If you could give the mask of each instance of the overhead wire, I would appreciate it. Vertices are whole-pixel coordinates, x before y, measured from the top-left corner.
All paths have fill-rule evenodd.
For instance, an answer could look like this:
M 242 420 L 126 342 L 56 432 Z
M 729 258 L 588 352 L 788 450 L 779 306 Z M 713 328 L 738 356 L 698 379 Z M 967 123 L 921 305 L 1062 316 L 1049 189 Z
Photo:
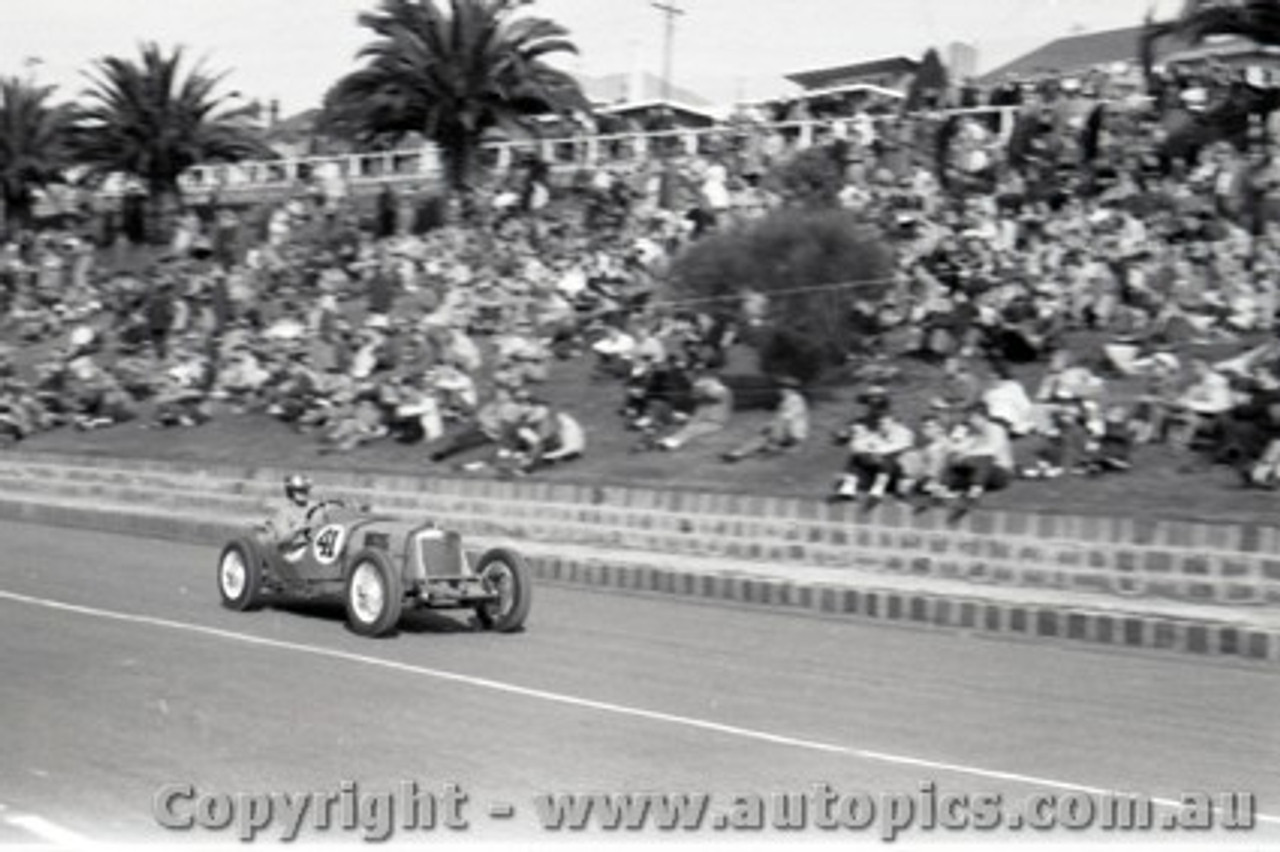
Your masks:
M 670 307 L 677 307 L 728 302 L 738 302 L 753 295 L 758 295 L 767 298 L 775 298 L 818 293 L 877 288 L 897 283 L 899 279 L 895 276 L 869 279 L 852 280 L 800 287 L 783 290 L 762 292 L 748 290 L 737 293 L 711 296 L 656 300 L 648 304 L 653 306 Z

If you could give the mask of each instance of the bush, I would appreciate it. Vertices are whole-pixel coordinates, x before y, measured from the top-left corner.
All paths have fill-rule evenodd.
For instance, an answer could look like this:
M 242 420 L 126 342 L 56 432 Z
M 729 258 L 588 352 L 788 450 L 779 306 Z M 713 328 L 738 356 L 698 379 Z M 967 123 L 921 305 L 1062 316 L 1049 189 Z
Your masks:
M 679 258 L 671 276 L 678 292 L 689 298 L 712 299 L 721 311 L 740 315 L 746 294 L 753 293 L 766 297 L 765 330 L 758 345 L 763 369 L 775 375 L 791 375 L 805 383 L 815 380 L 826 367 L 843 362 L 857 346 L 852 319 L 855 304 L 861 301 L 877 302 L 889 288 L 893 269 L 893 256 L 880 231 L 861 224 L 852 214 L 842 210 L 784 209 L 755 224 L 702 240 Z
M 840 142 L 806 149 L 798 153 L 775 168 L 766 179 L 779 194 L 793 203 L 810 207 L 834 207 L 838 201 L 838 195 L 844 184 L 848 153 L 847 143 Z

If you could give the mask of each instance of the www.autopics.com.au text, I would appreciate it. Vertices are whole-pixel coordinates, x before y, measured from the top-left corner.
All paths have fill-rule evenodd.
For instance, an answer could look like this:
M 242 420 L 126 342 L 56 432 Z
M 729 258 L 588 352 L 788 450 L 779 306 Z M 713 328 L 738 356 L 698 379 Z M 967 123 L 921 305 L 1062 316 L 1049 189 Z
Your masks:
M 644 832 L 747 831 L 844 831 L 873 833 L 890 842 L 904 832 L 1023 831 L 1046 832 L 1055 830 L 1116 832 L 1250 830 L 1257 821 L 1256 797 L 1251 794 L 1192 792 L 1170 800 L 1134 794 L 1075 791 L 1031 794 L 1013 801 L 998 792 L 940 791 L 934 782 L 923 782 L 911 793 L 842 792 L 822 782 L 802 792 L 754 793 L 721 797 L 697 792 L 559 792 L 534 796 L 532 803 L 537 825 L 547 832 L 608 831 Z M 456 782 L 433 788 L 409 779 L 389 790 L 363 791 L 356 781 L 344 781 L 331 791 L 208 793 L 189 783 L 167 784 L 153 796 L 153 815 L 158 825 L 169 830 L 233 831 L 240 840 L 249 842 L 268 830 L 284 841 L 296 840 L 303 831 L 358 833 L 363 840 L 387 840 L 398 832 L 463 831 L 472 828 L 476 809 L 471 795 Z M 510 820 L 518 814 L 514 803 L 494 801 L 481 810 L 491 820 Z

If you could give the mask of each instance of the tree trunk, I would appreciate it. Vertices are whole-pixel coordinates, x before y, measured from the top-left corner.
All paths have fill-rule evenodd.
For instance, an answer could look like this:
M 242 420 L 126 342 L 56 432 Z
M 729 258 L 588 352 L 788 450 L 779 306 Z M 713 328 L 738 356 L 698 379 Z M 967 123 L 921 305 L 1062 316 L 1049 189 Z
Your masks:
M 438 141 L 444 162 L 446 190 L 458 200 L 468 220 L 473 213 L 473 188 L 471 184 L 476 164 L 476 157 L 479 141 L 479 135 L 460 130 L 456 130 Z
M 147 201 L 147 239 L 153 245 L 166 245 L 172 237 L 174 221 L 181 207 L 180 194 L 176 186 L 161 184 L 153 184 L 150 188 Z
M 4 193 L 0 193 L 0 236 L 7 240 L 31 228 L 32 224 L 32 204 L 29 198 L 17 197 L 7 197 Z

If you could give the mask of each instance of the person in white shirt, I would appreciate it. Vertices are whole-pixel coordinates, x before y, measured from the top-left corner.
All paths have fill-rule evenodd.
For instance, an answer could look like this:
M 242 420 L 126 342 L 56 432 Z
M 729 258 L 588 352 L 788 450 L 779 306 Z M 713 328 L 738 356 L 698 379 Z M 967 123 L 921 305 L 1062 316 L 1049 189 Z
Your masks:
M 1038 421 L 1036 406 L 1021 383 L 1013 377 L 1008 367 L 1002 362 L 993 362 L 992 368 L 996 376 L 995 380 L 982 394 L 981 401 L 986 407 L 992 418 L 1006 427 L 1011 437 L 1021 437 L 1029 435 L 1034 432 Z
M 518 449 L 525 460 L 523 469 L 527 474 L 541 467 L 582 457 L 586 447 L 586 434 L 578 420 L 566 412 L 554 412 L 549 406 L 539 403 L 530 407 L 514 435 Z
M 1012 443 L 1005 427 L 994 420 L 984 405 L 979 404 L 970 409 L 962 430 L 953 447 L 953 458 L 948 466 L 947 483 L 952 492 L 960 494 L 971 505 L 986 493 L 1006 488 L 1013 481 L 1015 466 Z
M 902 499 L 910 501 L 918 497 L 939 499 L 947 495 L 946 476 L 953 452 L 953 442 L 941 417 L 933 413 L 922 418 L 919 425 L 921 440 L 918 445 L 901 456 L 902 475 L 896 490 Z
M 901 456 L 915 445 L 915 437 L 910 428 L 894 419 L 885 408 L 877 408 L 861 423 L 854 426 L 849 442 L 850 455 L 845 474 L 838 479 L 832 500 L 855 500 L 860 492 L 867 493 L 869 507 L 879 502 L 902 475 Z
M 1197 358 L 1191 361 L 1192 382 L 1183 393 L 1170 403 L 1166 418 L 1169 440 L 1177 446 L 1190 447 L 1199 435 L 1213 430 L 1219 419 L 1229 413 L 1235 404 L 1235 394 L 1226 375 L 1216 370 L 1205 359 Z

